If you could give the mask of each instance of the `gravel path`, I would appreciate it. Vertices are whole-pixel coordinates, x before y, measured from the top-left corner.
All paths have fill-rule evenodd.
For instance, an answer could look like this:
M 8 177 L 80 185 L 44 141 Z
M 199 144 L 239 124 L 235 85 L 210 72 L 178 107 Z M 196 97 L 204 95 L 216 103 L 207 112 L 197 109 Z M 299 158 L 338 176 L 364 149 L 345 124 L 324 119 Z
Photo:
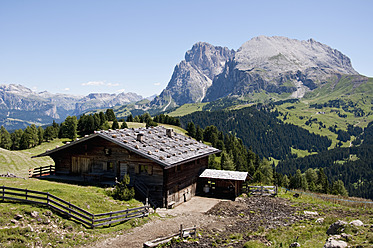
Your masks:
M 157 238 L 166 236 L 178 232 L 181 223 L 185 227 L 191 227 L 195 226 L 199 228 L 211 225 L 211 224 L 220 220 L 217 216 L 211 216 L 204 214 L 222 200 L 211 198 L 206 198 L 197 196 L 173 209 L 160 209 L 156 211 L 160 216 L 160 218 L 156 218 L 142 226 L 134 228 L 125 234 L 116 236 L 116 237 L 103 240 L 97 242 L 90 247 L 100 248 L 104 247 L 121 248 L 143 247 L 143 243 Z

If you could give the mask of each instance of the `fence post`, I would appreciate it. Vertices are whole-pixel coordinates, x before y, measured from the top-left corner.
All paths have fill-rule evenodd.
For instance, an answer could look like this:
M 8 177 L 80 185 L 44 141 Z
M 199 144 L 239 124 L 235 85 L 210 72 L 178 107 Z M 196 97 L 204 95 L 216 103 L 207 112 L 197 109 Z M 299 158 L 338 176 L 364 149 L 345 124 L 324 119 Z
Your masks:
M 95 228 L 94 223 L 94 214 L 91 214 L 91 228 L 94 229 Z
M 5 187 L 3 184 L 2 189 L 3 187 L 2 193 L 2 197 L 3 199 L 1 200 L 5 201 Z
M 264 191 L 263 193 L 264 190 L 262 185 L 261 187 L 261 195 L 263 196 Z
M 49 207 L 49 192 L 47 192 L 47 204 Z
M 184 225 L 180 224 L 180 234 L 179 235 L 181 239 L 183 236 L 183 226 Z
M 26 187 L 25 192 L 25 197 L 27 201 L 28 195 L 27 194 L 28 192 Z
M 112 211 L 110 211 L 110 222 L 111 222 L 112 218 Z M 111 223 L 109 225 L 109 227 L 111 227 Z

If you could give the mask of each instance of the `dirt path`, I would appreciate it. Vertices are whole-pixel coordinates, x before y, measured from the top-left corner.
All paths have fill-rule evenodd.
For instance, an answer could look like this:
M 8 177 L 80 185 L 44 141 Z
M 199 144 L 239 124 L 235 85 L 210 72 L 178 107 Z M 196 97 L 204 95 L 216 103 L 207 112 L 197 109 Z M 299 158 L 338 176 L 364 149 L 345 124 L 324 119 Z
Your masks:
M 94 247 L 99 248 L 103 247 L 122 248 L 143 247 L 144 242 L 169 235 L 173 233 L 177 233 L 182 223 L 184 227 L 191 227 L 195 226 L 199 228 L 210 225 L 220 219 L 216 216 L 211 216 L 204 214 L 222 200 L 216 199 L 199 197 L 195 196 L 189 201 L 173 209 L 162 209 L 156 212 L 161 216 L 153 220 L 140 227 L 137 227 L 122 235 L 118 235 L 117 237 L 99 241 L 88 247 Z

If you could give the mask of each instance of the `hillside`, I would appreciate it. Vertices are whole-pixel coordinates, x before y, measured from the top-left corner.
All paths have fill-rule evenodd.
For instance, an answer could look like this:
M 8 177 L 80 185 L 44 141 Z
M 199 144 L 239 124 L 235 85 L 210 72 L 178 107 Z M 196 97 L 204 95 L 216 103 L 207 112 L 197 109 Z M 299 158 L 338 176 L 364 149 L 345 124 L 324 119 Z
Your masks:
M 291 148 L 313 152 L 319 152 L 327 149 L 331 145 L 331 141 L 325 137 L 313 134 L 303 129 L 291 124 L 284 123 L 276 117 L 280 114 L 264 105 L 256 105 L 258 106 L 246 107 L 241 109 L 228 111 L 221 110 L 208 112 L 197 112 L 184 116 L 180 118 L 182 124 L 185 128 L 188 122 L 192 122 L 197 126 L 204 128 L 210 125 L 214 125 L 220 130 L 225 133 L 231 133 L 242 139 L 243 142 L 246 147 L 251 147 L 252 151 L 263 157 L 269 158 L 282 159 L 293 156 Z
M 57 139 L 50 142 L 45 142 L 40 145 L 30 149 L 26 150 L 15 151 L 11 151 L 4 149 L 0 148 L 0 174 L 4 174 L 8 172 L 12 173 L 18 176 L 26 178 L 28 177 L 28 169 L 34 168 L 42 166 L 46 166 L 54 164 L 54 161 L 49 157 L 31 158 L 31 157 L 39 154 L 46 151 L 48 149 L 52 149 L 58 146 L 62 146 L 64 140 Z

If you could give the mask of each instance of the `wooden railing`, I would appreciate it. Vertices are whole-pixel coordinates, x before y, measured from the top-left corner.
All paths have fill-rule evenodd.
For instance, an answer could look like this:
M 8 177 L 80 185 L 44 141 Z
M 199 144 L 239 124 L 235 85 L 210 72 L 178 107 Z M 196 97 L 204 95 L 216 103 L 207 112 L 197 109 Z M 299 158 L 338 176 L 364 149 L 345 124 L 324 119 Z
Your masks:
M 29 169 L 29 178 L 33 177 L 37 177 L 49 175 L 55 174 L 55 166 L 53 165 L 48 165 L 50 166 L 45 166 Z
M 66 201 L 49 193 L 25 189 L 13 188 L 12 187 L 0 186 L 0 200 L 5 201 L 5 200 L 38 204 L 50 207 L 56 211 L 64 214 L 73 219 L 82 223 L 91 228 L 108 225 L 136 218 L 148 216 L 148 212 L 149 206 L 145 205 L 145 206 L 123 210 L 98 214 L 93 214 Z
M 276 186 L 249 186 L 248 184 L 247 189 L 247 193 L 251 193 L 249 194 L 256 196 L 254 195 L 267 196 L 273 196 L 277 195 L 278 191 Z
M 141 194 L 152 206 L 156 207 L 156 205 L 155 203 L 150 196 L 149 191 L 149 189 L 143 181 L 139 179 L 135 179 L 135 183 L 134 184 L 135 190 Z

